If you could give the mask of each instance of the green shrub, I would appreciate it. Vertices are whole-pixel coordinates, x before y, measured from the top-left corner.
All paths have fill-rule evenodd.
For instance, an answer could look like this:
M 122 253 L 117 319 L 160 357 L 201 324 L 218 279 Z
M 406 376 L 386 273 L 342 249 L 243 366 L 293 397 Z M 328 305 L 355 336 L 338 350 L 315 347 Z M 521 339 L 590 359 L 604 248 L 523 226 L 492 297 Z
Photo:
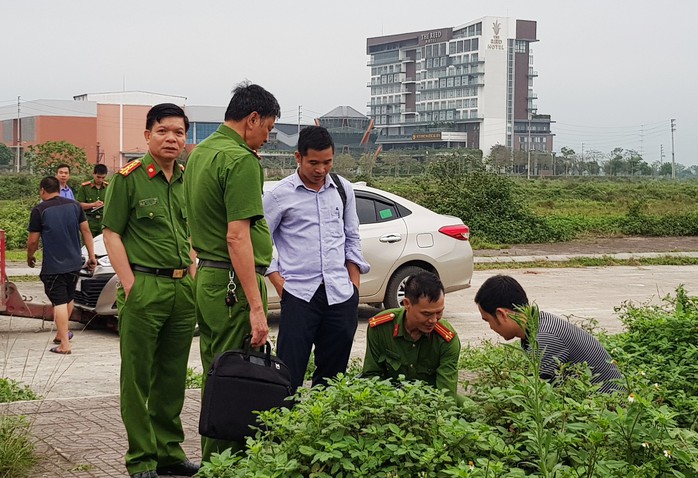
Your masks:
M 25 417 L 0 415 L 0 478 L 22 478 L 27 477 L 35 462 L 34 445 L 30 437 L 30 426 Z M 33 400 L 41 398 L 27 386 L 7 378 L 0 378 L 0 403 L 24 400 Z
M 406 382 L 397 388 L 393 383 L 376 378 L 366 379 L 340 377 L 331 381 L 327 388 L 301 389 L 298 403 L 292 410 L 282 409 L 260 414 L 261 420 L 268 428 L 249 440 L 247 454 L 243 457 L 233 457 L 227 452 L 205 464 L 199 475 L 205 477 L 306 477 L 349 477 L 436 476 L 437 471 L 449 466 L 461 455 L 480 453 L 490 446 L 486 440 L 463 440 L 467 433 L 476 434 L 469 424 L 461 424 L 453 401 L 432 387 Z
M 391 190 L 438 213 L 460 217 L 470 228 L 471 234 L 484 242 L 509 244 L 514 243 L 547 242 L 565 240 L 569 238 L 550 227 L 545 220 L 531 213 L 515 193 L 513 180 L 505 176 L 483 171 L 463 172 L 459 164 L 450 158 L 429 163 L 428 174 L 413 178 L 407 183 L 402 183 Z
M 41 398 L 36 394 L 26 385 L 22 385 L 17 381 L 7 378 L 0 378 L 0 403 L 28 400 L 35 400 Z
M 190 389 L 202 389 L 202 382 L 203 374 L 195 371 L 193 368 L 188 367 L 187 370 L 185 388 Z
M 643 381 L 652 384 L 661 400 L 676 412 L 676 421 L 682 426 L 698 431 L 698 298 L 688 296 L 684 288 L 678 287 L 675 297 L 667 296 L 660 306 L 637 306 L 627 302 L 617 309 L 621 320 L 627 329 L 626 333 L 608 337 L 606 341 L 608 346 L 626 367 L 628 376 L 635 377 L 642 377 Z
M 35 463 L 34 446 L 30 438 L 30 428 L 28 422 L 22 417 L 15 417 L 2 415 L 0 418 L 0 478 L 21 478 L 28 477 L 31 470 Z
M 27 229 L 29 222 L 30 213 L 32 208 L 38 201 L 22 200 L 2 201 L 0 209 L 0 229 L 5 230 L 6 242 L 6 248 L 11 249 L 22 248 L 26 246 L 28 235 Z
M 30 199 L 38 201 L 38 196 L 40 176 L 32 175 L 21 173 L 15 174 L 0 174 L 0 201 L 5 200 Z

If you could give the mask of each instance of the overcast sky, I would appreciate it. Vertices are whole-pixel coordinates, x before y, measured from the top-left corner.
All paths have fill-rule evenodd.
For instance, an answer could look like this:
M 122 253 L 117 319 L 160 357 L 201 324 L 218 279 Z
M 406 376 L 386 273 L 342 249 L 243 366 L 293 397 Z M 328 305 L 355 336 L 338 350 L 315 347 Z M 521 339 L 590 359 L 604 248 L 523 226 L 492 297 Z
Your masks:
M 660 144 L 664 144 L 665 161 L 671 161 L 670 118 L 676 118 L 675 149 L 676 161 L 685 165 L 698 164 L 698 150 L 693 139 L 698 132 L 698 57 L 696 53 L 698 2 L 694 0 L 663 2 L 644 0 L 588 0 L 581 2 L 558 0 L 522 0 L 474 2 L 456 0 L 250 1 L 215 0 L 185 1 L 120 0 L 115 2 L 64 0 L 2 0 L 0 35 L 3 54 L 3 73 L 0 82 L 0 107 L 12 104 L 18 100 L 69 99 L 78 94 L 120 91 L 124 88 L 185 96 L 189 105 L 226 105 L 235 84 L 246 79 L 266 87 L 280 101 L 283 122 L 297 122 L 299 104 L 304 124 L 342 104 L 367 114 L 370 74 L 366 49 L 366 37 L 457 26 L 484 16 L 503 16 L 538 21 L 538 43 L 533 44 L 538 112 L 553 116 L 556 150 L 568 145 L 578 153 L 596 150 L 606 153 L 615 147 L 642 151 L 649 164 L 659 159 Z

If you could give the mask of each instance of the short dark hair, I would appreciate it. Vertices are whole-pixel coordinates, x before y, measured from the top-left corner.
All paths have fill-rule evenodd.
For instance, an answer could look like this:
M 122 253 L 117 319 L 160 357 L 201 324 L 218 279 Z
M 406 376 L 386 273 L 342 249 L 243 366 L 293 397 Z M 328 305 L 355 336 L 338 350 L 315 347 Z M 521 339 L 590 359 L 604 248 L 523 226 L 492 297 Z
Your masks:
M 95 165 L 93 170 L 93 174 L 105 175 L 108 174 L 108 169 L 106 165 L 101 163 Z
M 327 129 L 321 126 L 308 126 L 301 130 L 299 134 L 297 149 L 302 157 L 307 155 L 309 149 L 312 149 L 316 151 L 323 151 L 330 147 L 334 153 L 334 143 L 332 138 Z
M 487 279 L 481 286 L 475 296 L 474 301 L 486 312 L 494 316 L 496 315 L 496 309 L 501 308 L 506 308 L 512 310 L 528 305 L 529 303 L 526 293 L 518 281 L 511 277 L 506 275 L 495 275 Z
M 426 271 L 422 271 L 408 278 L 405 284 L 405 297 L 412 303 L 418 303 L 421 297 L 427 297 L 430 302 L 436 302 L 445 292 L 444 286 L 436 274 Z
M 281 114 L 279 103 L 272 94 L 259 85 L 243 82 L 236 86 L 224 116 L 225 121 L 239 121 L 245 118 L 254 112 L 258 113 L 260 117 L 265 118 L 273 117 L 278 118 Z
M 53 176 L 47 176 L 41 180 L 39 185 L 41 189 L 48 193 L 56 193 L 60 191 L 60 186 L 59 182 L 57 178 Z
M 172 103 L 163 103 L 154 106 L 148 111 L 146 121 L 146 130 L 151 130 L 155 124 L 161 122 L 164 118 L 172 117 L 183 118 L 186 132 L 189 128 L 189 121 L 183 109 L 180 107 Z
M 62 168 L 66 168 L 70 171 L 71 170 L 70 165 L 69 165 L 65 163 L 62 163 L 58 165 L 55 170 L 57 171 Z

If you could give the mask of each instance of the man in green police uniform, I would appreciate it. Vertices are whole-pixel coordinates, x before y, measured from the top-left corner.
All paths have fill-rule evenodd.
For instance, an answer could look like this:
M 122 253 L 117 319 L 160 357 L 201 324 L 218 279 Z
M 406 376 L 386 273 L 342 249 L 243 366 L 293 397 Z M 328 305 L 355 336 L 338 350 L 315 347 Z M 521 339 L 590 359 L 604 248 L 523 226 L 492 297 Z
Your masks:
M 409 278 L 405 285 L 405 296 L 402 308 L 385 311 L 370 319 L 367 334 L 367 347 L 364 360 L 363 376 L 379 376 L 393 379 L 403 374 L 407 380 L 421 380 L 436 388 L 445 390 L 448 394 L 459 402 L 457 393 L 458 363 L 461 346 L 455 330 L 447 321 L 441 319 L 444 309 L 444 288 L 437 276 L 429 272 L 422 272 Z
M 79 202 L 87 217 L 89 227 L 94 238 L 101 233 L 101 222 L 106 189 L 109 183 L 105 181 L 108 171 L 107 166 L 103 164 L 96 164 L 93 170 L 93 180 L 84 182 L 78 188 L 75 194 L 75 200 Z
M 119 316 L 121 367 L 120 385 L 122 418 L 127 432 L 129 446 L 125 458 L 127 468 L 132 478 L 157 478 L 159 474 L 193 476 L 200 467 L 188 460 L 181 446 L 184 436 L 180 416 L 184 398 L 187 363 L 195 325 L 193 283 L 196 270 L 187 227 L 182 168 L 175 162 L 184 149 L 189 122 L 182 109 L 173 103 L 153 106 L 147 115 L 145 137 L 149 151 L 141 160 L 131 162 L 115 175 L 107 191 L 103 221 L 105 244 L 112 264 L 120 280 L 117 301 Z
M 262 194 L 264 175 L 256 152 L 266 141 L 280 113 L 280 108 L 274 96 L 258 85 L 244 83 L 237 86 L 225 114 L 225 120 L 218 130 L 197 146 L 188 159 L 185 186 L 193 246 L 200 261 L 195 293 L 200 334 L 200 348 L 202 364 L 205 371 L 209 370 L 215 355 L 230 349 L 242 348 L 245 334 L 252 333 L 252 345 L 256 347 L 263 345 L 268 337 L 266 290 L 264 274 L 272 259 L 272 244 L 270 232 L 264 217 Z M 234 452 L 243 449 L 243 443 L 229 442 L 202 437 L 203 460 L 208 461 L 212 455 L 231 447 Z

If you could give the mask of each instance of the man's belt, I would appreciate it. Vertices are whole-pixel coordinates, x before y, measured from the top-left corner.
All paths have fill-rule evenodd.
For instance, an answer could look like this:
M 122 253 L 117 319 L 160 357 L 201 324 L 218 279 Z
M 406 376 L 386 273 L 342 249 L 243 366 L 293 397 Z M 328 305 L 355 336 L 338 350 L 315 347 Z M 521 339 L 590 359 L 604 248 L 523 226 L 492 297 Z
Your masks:
M 187 268 L 181 269 L 170 269 L 150 268 L 137 265 L 131 263 L 131 269 L 134 271 L 146 273 L 154 275 L 159 276 L 169 277 L 175 279 L 179 279 L 184 278 L 187 274 L 188 270 Z
M 230 262 L 220 261 L 203 260 L 199 260 L 198 267 L 207 267 L 228 270 L 233 270 L 232 264 Z M 264 276 L 268 267 L 260 266 L 255 266 L 256 273 Z

